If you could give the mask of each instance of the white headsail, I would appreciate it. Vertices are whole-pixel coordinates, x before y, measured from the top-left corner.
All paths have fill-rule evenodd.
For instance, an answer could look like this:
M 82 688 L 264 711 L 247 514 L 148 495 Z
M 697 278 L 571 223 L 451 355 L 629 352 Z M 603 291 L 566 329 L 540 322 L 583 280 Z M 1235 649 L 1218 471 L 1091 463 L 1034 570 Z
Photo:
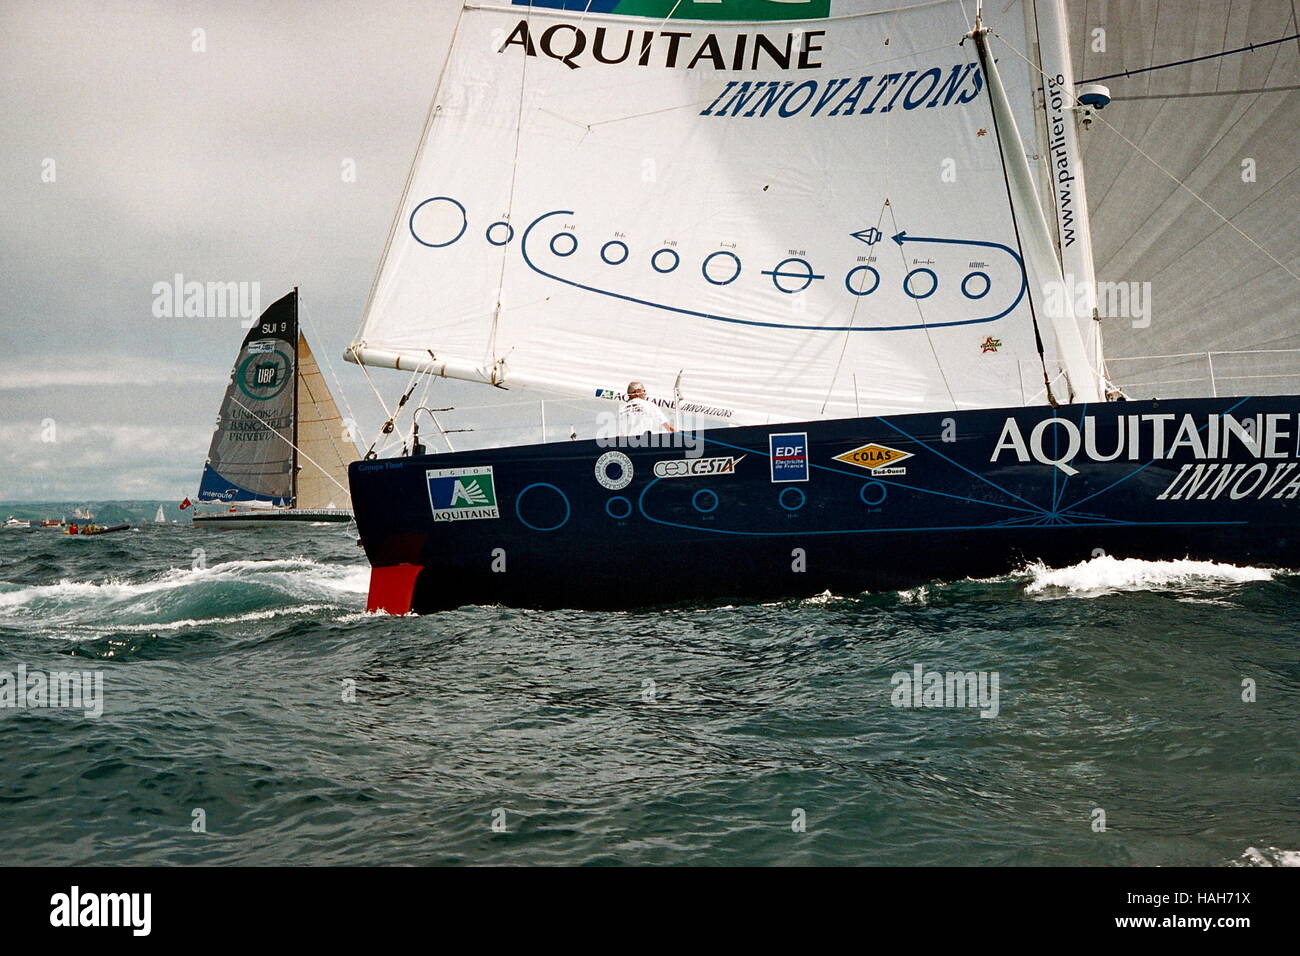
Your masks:
M 295 507 L 309 509 L 332 508 L 351 509 L 350 495 L 347 486 L 347 465 L 359 456 L 305 335 L 301 334 L 298 341 L 297 418 L 298 473 L 295 488 Z
M 631 377 L 668 399 L 679 379 L 682 402 L 740 422 L 1044 403 L 1044 370 L 985 77 L 970 42 L 972 3 L 917 0 L 867 14 L 855 6 L 746 2 L 747 11 L 805 12 L 802 20 L 726 22 L 546 9 L 552 3 L 467 4 L 350 360 L 589 396 L 616 392 Z M 998 65 L 1009 108 L 1021 130 L 1034 130 L 1035 72 L 1025 58 L 1004 57 Z M 1025 10 L 1015 1 L 998 4 L 993 25 L 1003 41 L 1027 50 Z M 1040 330 L 1048 376 L 1057 376 L 1057 339 L 1045 325 Z M 656 4 L 624 2 L 589 6 L 645 9 Z M 700 17 L 708 4 L 681 4 Z

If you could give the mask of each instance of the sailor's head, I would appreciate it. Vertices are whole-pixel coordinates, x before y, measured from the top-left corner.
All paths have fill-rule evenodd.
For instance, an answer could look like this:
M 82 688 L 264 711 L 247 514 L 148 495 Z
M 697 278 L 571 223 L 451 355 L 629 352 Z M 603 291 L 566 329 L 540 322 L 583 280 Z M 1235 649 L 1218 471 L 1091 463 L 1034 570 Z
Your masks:
M 637 381 L 631 381 L 627 387 L 627 392 L 629 399 L 634 399 L 638 398 L 645 399 L 647 394 L 645 385 Z

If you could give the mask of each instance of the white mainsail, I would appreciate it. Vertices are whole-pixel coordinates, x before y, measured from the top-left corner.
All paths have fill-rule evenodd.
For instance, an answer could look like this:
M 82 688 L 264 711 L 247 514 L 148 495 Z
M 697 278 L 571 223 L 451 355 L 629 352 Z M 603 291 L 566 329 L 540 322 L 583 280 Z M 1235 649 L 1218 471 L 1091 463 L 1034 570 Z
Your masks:
M 818 4 L 828 15 L 797 21 L 739 23 L 605 15 L 521 5 L 467 3 L 350 360 L 589 397 L 614 394 L 632 377 L 667 399 L 679 380 L 684 405 L 737 421 L 769 421 L 1044 403 L 1043 375 L 1058 376 L 1058 351 L 1078 378 L 1077 338 L 1059 342 L 1043 314 L 1037 316 L 1046 356 L 1040 357 L 1028 288 L 985 78 L 967 35 L 974 4 L 918 0 L 863 14 L 859 5 Z M 1010 113 L 1021 131 L 1034 130 L 1035 71 L 1025 57 L 1003 57 L 997 65 Z M 1014 0 L 991 13 L 1000 41 L 1028 51 L 1026 11 Z M 1072 380 L 1055 391 L 1091 396 L 1096 384 Z

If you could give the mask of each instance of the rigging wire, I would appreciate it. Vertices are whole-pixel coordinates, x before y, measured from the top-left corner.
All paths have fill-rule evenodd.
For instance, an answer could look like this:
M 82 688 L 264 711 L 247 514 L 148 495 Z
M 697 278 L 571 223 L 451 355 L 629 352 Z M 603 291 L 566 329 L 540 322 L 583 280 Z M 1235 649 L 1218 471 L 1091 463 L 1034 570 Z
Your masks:
M 1076 81 L 1076 85 L 1099 82 L 1104 80 L 1135 76 L 1141 74 L 1228 56 L 1261 49 L 1293 40 L 1300 39 L 1300 32 L 1261 43 L 1254 43 L 1234 49 L 1170 62 L 1134 70 L 1128 70 L 1102 76 L 1087 78 Z
M 322 466 L 309 456 L 304 453 L 293 441 L 283 435 L 278 431 L 272 428 L 254 412 L 237 399 L 234 395 L 230 395 L 231 401 L 233 402 L 250 415 L 252 419 L 262 424 L 267 430 L 290 446 L 295 452 L 315 466 L 338 487 L 346 493 L 350 494 L 349 489 L 343 485 L 325 470 Z
M 845 330 L 840 352 L 825 396 L 820 411 L 824 413 L 828 404 L 843 363 L 852 329 Z M 875 227 L 877 233 L 881 232 L 880 228 L 886 208 L 890 205 L 888 196 L 882 203 Z M 849 319 L 848 326 L 853 326 L 861 300 L 861 296 L 855 296 Z M 856 373 L 853 377 L 854 384 L 855 410 L 858 404 L 857 395 Z M 865 284 L 865 275 L 862 283 Z
M 883 219 L 883 208 L 888 208 L 895 236 L 898 234 L 898 226 L 891 199 L 893 174 L 892 155 L 890 148 L 894 115 L 891 111 L 885 123 L 885 199 L 882 211 Z M 913 303 L 923 327 L 923 331 L 945 391 L 954 409 L 959 407 L 934 343 L 920 299 L 913 298 Z M 903 245 L 898 243 L 900 262 L 906 275 L 907 270 L 906 253 Z M 966 12 L 962 6 L 963 17 Z

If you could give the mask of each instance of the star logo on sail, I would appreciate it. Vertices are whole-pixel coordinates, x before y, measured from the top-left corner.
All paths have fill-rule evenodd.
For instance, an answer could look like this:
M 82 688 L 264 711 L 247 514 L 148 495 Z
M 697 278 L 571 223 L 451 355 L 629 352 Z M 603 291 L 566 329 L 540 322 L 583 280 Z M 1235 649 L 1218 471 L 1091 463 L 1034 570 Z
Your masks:
M 906 467 L 896 467 L 898 463 L 914 456 L 911 453 L 873 442 L 834 456 L 834 460 L 841 461 L 868 470 L 873 476 L 902 475 L 906 473 Z
M 437 521 L 448 521 L 499 518 L 492 466 L 427 469 L 426 478 L 433 519 Z
M 989 335 L 980 345 L 981 354 L 990 353 L 997 353 L 1003 342 L 999 339 Z

